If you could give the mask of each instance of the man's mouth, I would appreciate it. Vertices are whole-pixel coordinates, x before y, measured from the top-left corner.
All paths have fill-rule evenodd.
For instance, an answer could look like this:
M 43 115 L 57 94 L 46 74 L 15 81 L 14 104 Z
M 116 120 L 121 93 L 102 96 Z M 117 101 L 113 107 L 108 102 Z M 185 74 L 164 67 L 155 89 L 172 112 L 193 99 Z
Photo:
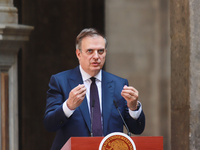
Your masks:
M 95 62 L 93 62 L 92 65 L 97 66 L 101 63 Z

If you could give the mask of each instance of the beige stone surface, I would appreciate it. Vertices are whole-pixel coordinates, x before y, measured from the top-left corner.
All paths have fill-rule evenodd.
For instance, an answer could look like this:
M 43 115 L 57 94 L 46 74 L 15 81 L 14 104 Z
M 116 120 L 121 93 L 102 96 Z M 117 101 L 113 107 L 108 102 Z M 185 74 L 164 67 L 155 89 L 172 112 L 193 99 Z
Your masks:
M 129 80 L 129 84 L 135 87 L 140 93 L 140 98 L 139 98 L 143 105 L 143 109 L 146 115 L 146 127 L 143 136 L 157 136 L 159 135 L 164 136 L 164 145 L 166 149 L 169 149 L 170 137 L 170 130 L 169 101 L 170 95 L 169 91 L 170 71 L 170 61 L 169 38 L 168 6 L 167 1 L 151 0 L 153 1 L 145 0 L 138 0 L 134 1 L 130 0 L 122 1 L 124 0 L 108 0 L 106 3 L 106 33 L 108 40 L 108 52 L 106 64 L 106 70 L 112 73 L 116 74 Z

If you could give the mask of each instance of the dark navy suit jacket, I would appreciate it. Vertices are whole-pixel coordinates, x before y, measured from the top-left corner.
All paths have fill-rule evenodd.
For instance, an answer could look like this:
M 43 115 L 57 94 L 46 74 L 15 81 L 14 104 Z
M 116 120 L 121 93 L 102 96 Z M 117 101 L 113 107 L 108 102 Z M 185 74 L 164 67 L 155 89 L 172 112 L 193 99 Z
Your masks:
M 62 105 L 68 97 L 71 90 L 78 85 L 83 83 L 79 67 L 62 72 L 52 76 L 50 80 L 49 87 L 50 88 L 47 93 L 46 112 L 45 110 L 44 123 L 46 130 L 57 132 L 51 150 L 60 150 L 62 147 L 70 137 L 84 137 L 90 136 L 91 127 L 91 123 L 86 96 L 82 103 L 74 112 L 68 119 L 63 112 Z M 103 129 L 103 133 L 105 137 L 108 133 L 117 132 L 123 132 L 123 123 L 121 118 L 113 103 L 113 99 L 118 103 L 119 109 L 131 132 L 135 134 L 140 134 L 143 132 L 145 125 L 145 117 L 143 111 L 140 116 L 137 120 L 133 119 L 129 114 L 127 104 L 125 99 L 120 95 L 124 85 L 128 85 L 128 81 L 125 79 L 116 76 L 107 72 L 102 71 L 102 107 Z

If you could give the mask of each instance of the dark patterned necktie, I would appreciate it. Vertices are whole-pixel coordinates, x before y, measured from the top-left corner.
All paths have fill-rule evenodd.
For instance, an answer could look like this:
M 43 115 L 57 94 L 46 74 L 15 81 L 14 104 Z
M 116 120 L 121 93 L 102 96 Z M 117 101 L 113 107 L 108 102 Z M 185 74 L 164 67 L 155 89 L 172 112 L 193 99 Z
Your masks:
M 89 79 L 93 80 L 92 81 L 90 88 L 90 107 L 92 125 L 92 132 L 94 136 L 102 136 L 102 131 L 101 116 L 100 105 L 98 91 L 97 86 L 95 82 L 95 79 L 97 79 L 93 77 Z

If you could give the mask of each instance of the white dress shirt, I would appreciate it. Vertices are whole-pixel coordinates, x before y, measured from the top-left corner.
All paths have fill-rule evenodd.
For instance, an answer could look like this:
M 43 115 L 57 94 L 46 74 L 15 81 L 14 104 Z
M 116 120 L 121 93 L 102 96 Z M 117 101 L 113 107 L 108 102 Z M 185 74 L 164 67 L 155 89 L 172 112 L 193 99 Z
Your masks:
M 89 110 L 90 112 L 90 86 L 92 82 L 90 78 L 91 78 L 91 76 L 83 70 L 81 66 L 79 65 L 80 70 L 83 81 L 84 86 L 85 84 L 86 90 L 86 96 Z M 100 70 L 100 72 L 95 76 L 94 76 L 96 79 L 96 83 L 98 90 L 99 95 L 100 107 L 101 113 L 102 111 L 102 91 L 101 91 L 102 70 Z M 140 106 L 139 110 L 135 111 L 133 111 L 129 109 L 129 113 L 132 118 L 137 119 L 139 116 L 142 110 L 142 106 L 140 102 L 139 101 L 140 105 Z M 63 110 L 65 114 L 68 118 L 73 114 L 74 110 L 70 110 L 67 106 L 66 103 L 67 99 L 63 104 Z

